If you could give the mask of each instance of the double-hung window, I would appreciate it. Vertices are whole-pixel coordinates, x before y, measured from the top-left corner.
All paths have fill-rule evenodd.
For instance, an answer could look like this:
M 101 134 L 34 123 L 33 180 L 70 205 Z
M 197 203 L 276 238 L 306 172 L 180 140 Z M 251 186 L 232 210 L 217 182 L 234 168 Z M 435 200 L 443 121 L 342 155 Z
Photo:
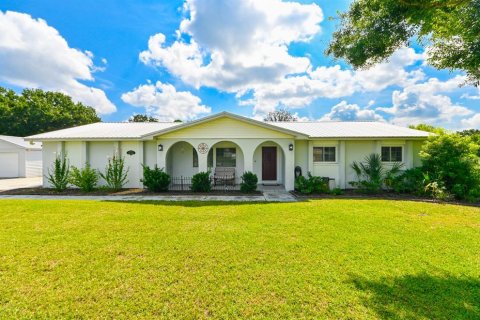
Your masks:
M 313 161 L 316 162 L 336 162 L 336 147 L 313 147 Z
M 403 160 L 403 148 L 400 146 L 382 146 L 381 149 L 381 161 L 384 162 L 402 162 Z

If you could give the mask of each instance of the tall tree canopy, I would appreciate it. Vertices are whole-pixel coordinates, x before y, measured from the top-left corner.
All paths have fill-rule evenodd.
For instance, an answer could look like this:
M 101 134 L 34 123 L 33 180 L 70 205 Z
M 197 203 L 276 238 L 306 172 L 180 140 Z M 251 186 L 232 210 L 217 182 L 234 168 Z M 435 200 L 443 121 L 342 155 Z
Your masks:
M 26 89 L 19 95 L 13 91 L 0 87 L 0 134 L 4 135 L 25 136 L 87 124 L 101 121 L 93 108 L 72 101 L 71 97 L 58 92 L 46 92 L 39 89 Z
M 285 109 L 281 109 L 276 111 L 270 112 L 265 116 L 264 121 L 277 122 L 281 122 L 298 121 L 297 117 L 287 110 Z
M 158 119 L 151 116 L 146 115 L 142 114 L 136 114 L 131 117 L 130 117 L 128 121 L 131 122 L 156 122 L 160 121 Z
M 480 86 L 480 0 L 354 0 L 347 12 L 340 14 L 340 25 L 338 30 L 334 32 L 333 38 L 326 52 L 337 58 L 343 58 L 355 68 L 367 68 L 377 63 L 384 61 L 398 49 L 410 45 L 412 40 L 416 40 L 428 48 L 428 62 L 437 69 L 462 70 L 467 73 L 467 82 L 476 86 Z

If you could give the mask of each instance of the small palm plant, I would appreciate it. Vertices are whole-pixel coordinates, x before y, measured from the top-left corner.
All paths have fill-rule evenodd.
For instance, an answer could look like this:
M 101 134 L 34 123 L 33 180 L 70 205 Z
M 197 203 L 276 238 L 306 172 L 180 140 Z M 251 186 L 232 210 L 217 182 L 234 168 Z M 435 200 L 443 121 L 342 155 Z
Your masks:
M 107 184 L 108 188 L 109 188 L 115 191 L 119 190 L 128 182 L 127 178 L 128 172 L 128 167 L 126 170 L 123 157 L 113 156 L 113 158 L 109 160 L 104 173 L 99 173 L 100 177 L 104 179 Z
M 351 167 L 354 171 L 357 177 L 357 181 L 349 182 L 352 186 L 356 187 L 360 190 L 370 193 L 377 193 L 384 187 L 389 187 L 391 181 L 400 171 L 403 166 L 403 163 L 393 163 L 391 167 L 387 169 L 381 161 L 381 155 L 377 154 L 371 154 L 364 158 L 364 162 L 358 162 L 354 161 L 351 165 Z
M 49 169 L 46 177 L 49 183 L 53 186 L 54 190 L 59 192 L 63 191 L 67 188 L 69 181 L 70 172 L 70 168 L 68 160 L 66 154 L 62 153 L 57 155 L 55 160 L 51 169 Z

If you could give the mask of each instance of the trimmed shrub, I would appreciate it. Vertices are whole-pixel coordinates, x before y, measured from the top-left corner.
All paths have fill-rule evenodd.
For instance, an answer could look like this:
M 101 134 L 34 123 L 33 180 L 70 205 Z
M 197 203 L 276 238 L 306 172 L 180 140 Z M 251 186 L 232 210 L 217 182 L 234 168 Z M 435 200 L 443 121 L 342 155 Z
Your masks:
M 114 156 L 111 160 L 109 160 L 104 173 L 98 173 L 105 181 L 109 189 L 116 191 L 120 190 L 128 180 L 127 181 L 128 168 L 125 170 L 124 159 L 121 157 Z
M 98 181 L 98 174 L 96 170 L 91 168 L 88 162 L 83 169 L 79 169 L 73 166 L 72 165 L 69 182 L 73 185 L 79 188 L 84 192 L 89 192 L 94 190 L 97 185 Z
M 156 164 L 153 169 L 147 166 L 143 166 L 143 179 L 140 180 L 143 184 L 149 191 L 156 192 L 163 192 L 167 191 L 170 184 L 171 179 L 169 175 L 165 172 L 163 168 L 159 169 Z
M 194 175 L 192 178 L 191 183 L 192 181 L 191 190 L 194 192 L 210 192 L 211 190 L 212 184 L 211 186 L 210 172 L 206 171 L 208 172 L 200 172 Z
M 252 172 L 249 171 L 245 171 L 241 177 L 242 181 L 240 185 L 240 191 L 246 193 L 250 193 L 256 191 L 257 187 L 258 179 L 257 175 Z
M 419 195 L 425 194 L 425 187 L 428 182 L 428 177 L 422 170 L 422 168 L 413 168 L 405 170 L 402 174 L 393 177 L 390 187 L 392 188 L 394 192 L 401 193 L 409 193 Z
M 301 193 L 305 194 L 309 194 L 316 193 L 316 194 L 327 193 L 329 192 L 329 185 L 328 187 L 329 178 L 324 177 L 312 176 L 310 172 L 308 174 L 308 178 L 304 177 L 305 176 L 300 176 L 295 179 L 295 190 Z
M 48 173 L 46 177 L 48 181 L 53 187 L 57 191 L 63 191 L 67 188 L 69 181 L 70 168 L 68 160 L 65 154 L 62 154 L 57 156 L 53 164 L 52 168 L 48 170 Z

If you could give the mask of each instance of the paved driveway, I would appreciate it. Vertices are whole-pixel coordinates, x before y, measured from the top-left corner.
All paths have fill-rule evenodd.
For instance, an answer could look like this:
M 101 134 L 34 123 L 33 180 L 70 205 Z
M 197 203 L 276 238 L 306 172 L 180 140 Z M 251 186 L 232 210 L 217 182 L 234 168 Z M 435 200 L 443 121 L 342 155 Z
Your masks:
M 35 177 L 31 178 L 24 178 L 4 179 L 0 179 L 0 192 L 3 191 L 16 189 L 21 188 L 27 188 L 38 187 L 42 185 L 42 177 Z

